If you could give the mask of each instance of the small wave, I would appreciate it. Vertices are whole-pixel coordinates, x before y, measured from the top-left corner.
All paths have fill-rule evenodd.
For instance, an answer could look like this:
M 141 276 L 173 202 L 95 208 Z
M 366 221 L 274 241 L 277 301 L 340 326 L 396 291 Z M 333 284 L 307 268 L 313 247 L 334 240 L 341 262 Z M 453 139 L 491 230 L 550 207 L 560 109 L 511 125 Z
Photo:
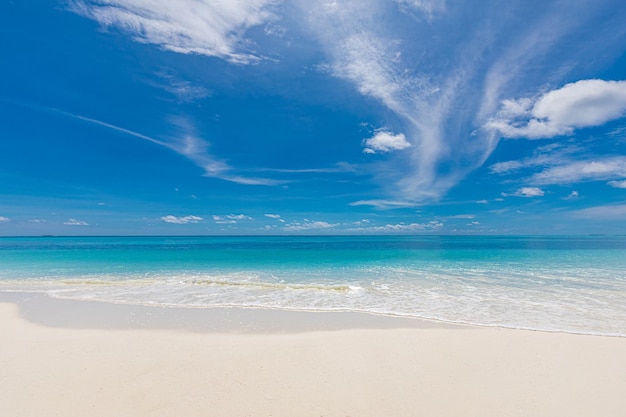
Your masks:
M 96 280 L 62 280 L 58 282 L 63 285 L 90 286 L 92 285 L 97 286 L 105 286 L 114 285 L 115 283 L 110 281 Z
M 341 293 L 354 291 L 361 288 L 348 285 L 301 284 L 289 283 L 252 282 L 223 280 L 201 279 L 196 279 L 184 281 L 182 282 L 194 285 L 221 286 L 228 287 L 242 287 L 262 289 L 295 290 L 302 291 L 342 292 Z

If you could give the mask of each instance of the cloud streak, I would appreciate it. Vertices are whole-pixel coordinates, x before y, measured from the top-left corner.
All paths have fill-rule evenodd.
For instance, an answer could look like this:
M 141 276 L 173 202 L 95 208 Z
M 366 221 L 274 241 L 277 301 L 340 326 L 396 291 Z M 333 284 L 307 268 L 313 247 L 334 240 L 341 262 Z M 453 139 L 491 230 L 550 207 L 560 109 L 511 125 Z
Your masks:
M 302 220 L 304 221 L 293 222 L 285 225 L 283 228 L 284 231 L 291 232 L 309 231 L 316 230 L 326 230 L 334 228 L 340 224 L 332 224 L 325 221 L 313 221 L 306 219 Z
M 557 144 L 539 147 L 534 155 L 528 158 L 501 162 L 489 166 L 491 172 L 500 175 L 517 175 L 519 180 L 527 184 L 536 185 L 566 185 L 584 182 L 601 181 L 606 181 L 609 186 L 616 188 L 626 188 L 626 157 L 620 156 L 600 156 L 590 159 L 587 154 L 587 150 L 579 146 L 565 146 Z
M 570 184 L 587 181 L 610 180 L 626 178 L 626 157 L 610 157 L 608 158 L 600 158 L 592 160 L 575 161 L 548 168 L 531 176 L 527 181 L 533 184 L 543 185 L 556 184 Z
M 608 185 L 615 188 L 626 189 L 626 180 L 622 180 L 620 181 L 610 181 L 609 180 Z
M 427 232 L 431 232 L 439 230 L 444 227 L 444 223 L 437 221 L 431 221 L 426 223 L 407 223 L 387 224 L 383 226 L 373 226 L 350 229 L 351 232 L 372 233 L 406 233 Z
M 251 217 L 243 214 L 230 214 L 228 215 L 223 216 L 217 215 L 213 215 L 212 217 L 214 221 L 218 224 L 235 224 L 239 222 L 239 221 L 246 220 L 250 221 L 255 220 Z
M 166 140 L 162 140 L 146 135 L 99 120 L 76 114 L 56 109 L 48 109 L 68 117 L 102 127 L 165 147 L 185 157 L 204 170 L 204 176 L 213 177 L 232 182 L 245 185 L 260 185 L 271 186 L 284 184 L 284 181 L 267 178 L 242 176 L 233 173 L 234 168 L 225 162 L 212 156 L 209 151 L 209 143 L 197 136 L 190 121 L 182 117 L 171 118 L 171 124 L 175 132 Z
M 195 224 L 205 219 L 199 216 L 191 215 L 179 217 L 172 215 L 167 215 L 160 218 L 162 222 L 173 224 Z
M 221 58 L 233 63 L 244 64 L 258 61 L 260 57 L 252 51 L 245 37 L 247 31 L 272 19 L 270 7 L 276 1 L 268 0 L 230 0 L 226 1 L 156 0 L 74 0 L 69 3 L 71 11 L 85 17 L 95 20 L 104 27 L 117 29 L 129 35 L 137 42 L 157 45 L 163 49 L 184 54 L 198 54 Z
M 69 219 L 69 220 L 63 223 L 64 225 L 75 226 L 89 226 L 89 223 L 85 221 L 72 218 Z

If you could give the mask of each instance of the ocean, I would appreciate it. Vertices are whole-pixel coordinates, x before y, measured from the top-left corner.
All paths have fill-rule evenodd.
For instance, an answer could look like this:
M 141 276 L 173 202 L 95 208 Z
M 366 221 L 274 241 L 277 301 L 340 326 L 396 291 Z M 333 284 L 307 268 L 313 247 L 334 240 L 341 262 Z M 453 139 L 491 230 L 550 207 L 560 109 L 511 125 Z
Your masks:
M 602 335 L 626 336 L 626 236 L 292 236 L 258 237 L 0 237 L 0 291 L 37 292 L 60 298 L 130 304 L 199 308 L 222 307 L 246 307 L 309 311 L 348 311 L 419 318 L 476 325 Z

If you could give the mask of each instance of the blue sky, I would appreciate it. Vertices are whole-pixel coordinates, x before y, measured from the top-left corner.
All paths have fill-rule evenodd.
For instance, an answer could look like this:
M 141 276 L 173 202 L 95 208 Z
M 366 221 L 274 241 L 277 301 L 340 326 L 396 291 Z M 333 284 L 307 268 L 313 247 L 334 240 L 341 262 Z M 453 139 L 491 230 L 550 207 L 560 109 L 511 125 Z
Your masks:
M 343 234 L 347 233 L 528 234 L 626 233 L 626 3 L 620 0 L 510 1 L 354 0 L 350 1 L 272 0 L 67 0 L 1 1 L 0 6 L 0 114 L 0 235 L 199 234 Z

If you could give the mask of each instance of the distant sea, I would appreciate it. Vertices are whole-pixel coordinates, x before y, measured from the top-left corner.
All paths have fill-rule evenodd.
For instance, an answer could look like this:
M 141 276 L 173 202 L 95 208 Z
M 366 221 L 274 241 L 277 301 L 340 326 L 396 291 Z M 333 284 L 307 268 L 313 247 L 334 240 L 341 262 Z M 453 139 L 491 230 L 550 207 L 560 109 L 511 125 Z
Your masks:
M 0 238 L 0 291 L 37 292 L 60 298 L 130 304 L 202 308 L 217 307 L 247 307 L 313 311 L 348 311 L 412 317 L 478 325 L 604 335 L 626 336 L 626 236 L 353 236 L 281 237 L 82 237 Z

